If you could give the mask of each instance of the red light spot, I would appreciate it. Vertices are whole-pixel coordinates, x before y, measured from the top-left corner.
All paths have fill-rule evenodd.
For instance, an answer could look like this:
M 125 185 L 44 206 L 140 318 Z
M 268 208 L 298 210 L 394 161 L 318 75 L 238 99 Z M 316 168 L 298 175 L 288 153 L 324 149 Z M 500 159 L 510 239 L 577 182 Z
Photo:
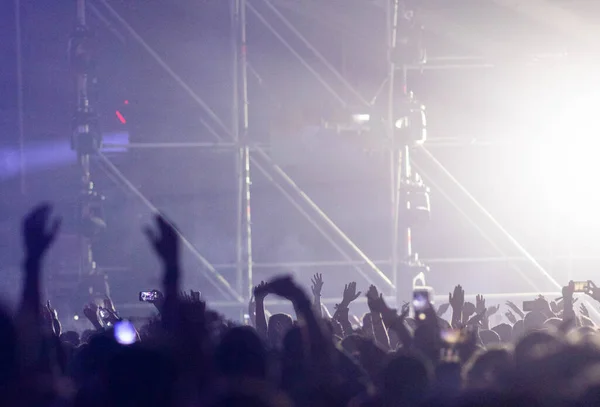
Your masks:
M 118 119 L 122 124 L 126 124 L 126 120 L 123 115 L 122 115 L 120 111 L 116 110 L 118 111 L 115 112 Z
M 127 105 L 129 104 L 129 100 L 124 100 L 124 104 Z

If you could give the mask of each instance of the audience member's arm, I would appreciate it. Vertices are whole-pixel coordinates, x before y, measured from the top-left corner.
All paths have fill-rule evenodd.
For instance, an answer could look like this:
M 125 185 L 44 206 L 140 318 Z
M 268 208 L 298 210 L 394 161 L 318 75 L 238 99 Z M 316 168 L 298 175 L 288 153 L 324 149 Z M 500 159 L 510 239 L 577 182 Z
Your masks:
M 323 281 L 322 274 L 316 273 L 311 280 L 311 288 L 313 295 L 313 301 L 314 301 L 313 305 L 316 313 L 319 317 L 323 316 L 322 312 L 321 301 L 321 293 L 323 285 Z
M 83 312 L 86 317 L 96 330 L 103 330 L 104 328 L 101 322 L 98 314 L 99 310 L 98 306 L 94 303 L 90 303 L 84 307 Z
M 463 306 L 462 325 L 465 326 L 472 316 L 476 314 L 476 307 L 473 303 L 469 302 L 465 302 Z
M 571 280 L 569 284 L 562 289 L 563 299 L 563 321 L 575 320 L 576 316 L 574 310 L 573 304 L 574 284 Z
M 452 309 L 452 316 L 451 325 L 456 328 L 460 327 L 462 322 L 462 317 L 464 302 L 464 291 L 460 285 L 457 285 L 455 288 L 453 293 L 449 293 L 449 302 Z
M 299 286 L 294 283 L 292 279 L 288 277 L 273 280 L 255 291 L 255 296 L 264 295 L 271 293 L 287 299 L 292 302 L 301 321 L 304 325 L 308 336 L 308 342 L 310 347 L 308 350 L 314 366 L 323 368 L 316 371 L 321 374 L 326 374 L 330 373 L 332 352 L 332 344 L 325 334 L 314 312 L 311 302 Z
M 268 337 L 268 328 L 266 316 L 265 314 L 264 299 L 267 293 L 263 288 L 267 285 L 263 280 L 259 285 L 254 288 L 254 294 L 256 305 L 255 327 L 257 331 L 262 338 L 266 340 Z
M 167 329 L 172 329 L 178 318 L 177 312 L 178 296 L 178 289 L 180 276 L 179 255 L 179 236 L 174 226 L 170 223 L 162 215 L 156 215 L 155 221 L 158 231 L 156 232 L 149 227 L 144 230 L 156 253 L 163 263 L 163 288 L 164 300 L 161 311 L 163 323 Z
M 32 211 L 25 219 L 23 225 L 23 233 L 25 248 L 24 273 L 25 271 L 22 299 L 20 307 L 22 312 L 30 314 L 39 324 L 41 302 L 40 289 L 40 276 L 42 267 L 41 263 L 45 254 L 56 238 L 61 224 L 60 219 L 55 219 L 48 231 L 49 218 L 51 211 L 51 207 L 47 204 L 43 204 Z
M 487 310 L 485 302 L 485 298 L 481 295 L 477 295 L 476 298 L 475 313 L 482 316 L 480 320 L 482 325 L 482 329 L 489 330 L 489 317 L 487 314 Z
M 342 326 L 345 335 L 349 335 L 352 331 L 352 327 L 349 321 L 349 305 L 360 296 L 361 292 L 356 293 L 356 282 L 351 282 L 345 285 L 342 302 L 338 305 L 334 317 Z
M 403 307 L 399 317 L 396 310 L 388 307 L 383 298 L 384 297 L 380 293 L 377 307 L 381 310 L 382 319 L 386 327 L 393 332 L 396 338 L 397 342 L 393 344 L 395 349 L 400 343 L 404 348 L 408 348 L 412 346 L 412 336 L 405 324 L 405 318 L 408 316 L 410 307 Z
M 449 303 L 444 303 L 439 306 L 436 311 L 437 316 L 441 318 L 447 311 L 449 309 L 450 305 Z
M 43 257 L 57 237 L 61 222 L 57 218 L 49 228 L 49 219 L 51 211 L 50 205 L 44 204 L 34 209 L 25 219 L 23 223 L 23 234 L 25 250 L 25 258 L 23 267 L 24 277 L 22 296 L 17 321 L 21 362 L 24 367 L 30 367 L 39 362 L 41 357 L 43 338 L 42 325 L 40 283 Z
M 251 325 L 256 328 L 256 303 L 254 295 L 254 293 L 252 293 L 248 306 L 248 313 Z
M 385 325 L 384 325 L 381 313 L 382 312 L 379 301 L 380 296 L 375 286 L 371 285 L 366 295 L 368 306 L 370 311 L 374 338 L 377 344 L 386 350 L 390 350 L 390 344 L 389 339 Z
M 525 317 L 525 313 L 515 304 L 511 301 L 507 301 L 506 304 L 512 311 L 522 319 Z

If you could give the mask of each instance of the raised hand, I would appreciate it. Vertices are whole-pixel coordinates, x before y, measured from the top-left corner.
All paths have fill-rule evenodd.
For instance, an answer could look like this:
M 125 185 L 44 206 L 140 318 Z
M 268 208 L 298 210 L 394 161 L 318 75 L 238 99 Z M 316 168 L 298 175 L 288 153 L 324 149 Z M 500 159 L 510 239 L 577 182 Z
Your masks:
M 100 321 L 99 311 L 99 307 L 94 303 L 90 303 L 84 307 L 83 313 L 93 326 L 97 329 L 102 329 L 103 327 Z
M 487 308 L 487 315 L 488 317 L 493 315 L 497 313 L 499 311 L 500 307 L 499 303 L 498 305 L 494 306 L 491 306 Z
M 588 291 L 585 293 L 597 301 L 600 301 L 600 288 L 596 286 L 594 282 L 592 281 L 588 281 Z
M 26 256 L 28 260 L 40 260 L 57 237 L 61 224 L 61 218 L 54 219 L 49 227 L 49 220 L 52 209 L 51 205 L 45 203 L 33 209 L 28 215 L 23 222 L 23 235 L 26 252 Z
M 146 227 L 144 231 L 158 256 L 159 256 L 165 265 L 170 266 L 177 265 L 179 258 L 179 236 L 175 227 L 161 215 L 156 215 L 155 218 L 156 227 L 159 231 L 155 232 L 151 227 Z
M 198 291 L 190 290 L 190 296 L 192 301 L 195 302 L 200 302 L 201 300 L 201 295 L 200 291 Z
M 100 307 L 98 313 L 102 321 L 106 324 L 116 324 L 120 319 L 114 308 L 112 309 Z
M 361 294 L 361 292 L 356 292 L 356 282 L 350 282 L 349 284 L 345 285 L 343 296 L 342 304 L 346 306 L 346 307 L 352 302 L 358 298 Z
M 450 306 L 450 303 L 444 303 L 446 304 L 441 304 L 437 309 L 437 316 L 440 317 L 444 315 L 446 313 Z
M 522 318 L 524 318 L 525 315 L 523 311 L 515 304 L 511 301 L 506 301 L 506 305 L 516 314 L 520 316 Z
M 46 305 L 42 307 L 41 313 L 42 315 L 42 320 L 49 332 L 51 332 L 55 335 L 59 336 L 61 332 L 60 331 L 61 328 L 57 312 L 51 305 L 50 301 L 47 301 Z
M 255 286 L 253 291 L 256 301 L 262 301 L 269 293 L 267 289 L 267 284 L 265 281 L 261 281 L 257 286 Z
M 461 310 L 464 304 L 464 295 L 465 295 L 464 291 L 461 286 L 462 285 L 457 285 L 455 288 L 453 293 L 449 293 L 449 303 L 452 307 L 455 310 Z
M 552 311 L 554 314 L 558 314 L 561 312 L 562 312 L 564 305 L 562 299 L 559 301 L 560 300 L 551 301 L 550 303 L 550 307 Z
M 484 295 L 477 295 L 476 298 L 475 308 L 475 312 L 478 313 L 478 314 L 483 312 L 486 311 L 485 300 L 486 299 L 482 296 Z
M 294 302 L 298 300 L 305 299 L 306 296 L 300 287 L 295 283 L 291 277 L 287 276 L 274 279 L 265 285 L 265 289 L 269 292 Z M 255 292 L 255 296 L 257 295 Z
M 505 315 L 511 324 L 516 324 L 517 320 L 516 316 L 515 316 L 511 310 L 508 310 L 505 314 Z
M 383 294 L 379 294 L 377 288 L 373 285 L 371 285 L 368 290 L 366 294 L 368 307 L 371 312 L 381 314 L 386 306 L 383 298 Z
M 311 289 L 314 297 L 316 298 L 320 298 L 321 296 L 321 292 L 323 285 L 323 279 L 322 274 L 316 273 L 311 280 Z

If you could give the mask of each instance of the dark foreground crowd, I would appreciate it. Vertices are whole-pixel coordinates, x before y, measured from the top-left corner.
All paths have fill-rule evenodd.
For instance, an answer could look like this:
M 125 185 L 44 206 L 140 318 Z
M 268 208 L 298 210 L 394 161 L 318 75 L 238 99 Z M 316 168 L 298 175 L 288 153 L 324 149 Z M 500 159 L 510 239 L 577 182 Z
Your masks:
M 58 232 L 60 223 L 50 221 L 50 207 L 44 204 L 33 211 L 23 222 L 25 257 L 23 265 L 24 287 L 20 307 L 15 317 L 0 312 L 0 406 L 154 407 L 231 406 L 354 406 L 375 407 L 412 406 L 527 406 L 600 405 L 600 341 L 585 305 L 575 314 L 574 304 L 575 283 L 565 285 L 561 299 L 552 302 L 540 297 L 531 302 L 527 313 L 508 301 L 505 316 L 510 322 L 491 327 L 489 319 L 500 307 L 486 307 L 484 298 L 478 295 L 475 304 L 466 302 L 460 285 L 449 296 L 449 302 L 436 309 L 431 303 L 419 304 L 419 314 L 412 313 L 408 305 L 399 310 L 389 308 L 373 285 L 366 292 L 370 312 L 359 321 L 351 320 L 348 307 L 361 295 L 354 282 L 347 285 L 332 317 L 319 303 L 323 277 L 315 274 L 311 297 L 290 278 L 284 277 L 256 286 L 250 310 L 252 326 L 242 326 L 226 320 L 206 305 L 197 293 L 180 294 L 179 240 L 174 229 L 164 218 L 157 217 L 157 229 L 145 231 L 163 267 L 163 284 L 155 304 L 160 313 L 128 338 L 126 328 L 132 326 L 120 318 L 108 298 L 104 307 L 88 306 L 84 312 L 96 330 L 85 334 L 61 331 L 60 321 L 49 303 L 43 303 L 40 292 L 42 261 Z M 266 317 L 264 298 L 272 294 L 292 302 L 296 319 L 283 313 Z M 600 300 L 600 290 L 591 284 L 581 302 Z M 451 310 L 450 323 L 440 317 Z

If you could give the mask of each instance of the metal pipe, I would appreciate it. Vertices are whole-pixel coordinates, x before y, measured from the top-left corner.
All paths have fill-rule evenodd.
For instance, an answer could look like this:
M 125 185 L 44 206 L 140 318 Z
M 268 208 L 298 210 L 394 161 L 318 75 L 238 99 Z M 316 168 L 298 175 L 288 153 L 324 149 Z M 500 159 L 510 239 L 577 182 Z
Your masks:
M 112 143 L 103 143 L 101 148 L 116 148 L 139 149 L 170 149 L 193 148 L 219 149 L 222 148 L 237 148 L 237 143 L 215 142 L 146 142 L 143 143 L 128 143 L 124 144 Z
M 189 249 L 193 254 L 209 272 L 209 274 L 214 280 L 210 278 L 208 280 L 217 290 L 227 297 L 228 296 L 243 304 L 243 300 L 229 284 L 225 278 L 219 273 L 215 269 L 212 265 L 193 245 L 178 229 L 177 233 L 183 245 Z M 153 214 L 159 214 L 160 212 L 156 206 L 144 196 L 106 156 L 102 153 L 98 151 L 98 156 L 106 166 L 118 179 L 148 207 Z
M 387 135 L 392 147 L 390 153 L 390 172 L 391 194 L 391 242 L 392 276 L 394 287 L 399 287 L 398 274 L 399 261 L 398 244 L 399 201 L 398 192 L 399 183 L 398 164 L 400 157 L 396 141 L 394 135 L 394 106 L 395 91 L 394 93 L 396 66 L 393 55 L 396 44 L 397 16 L 398 10 L 398 0 L 387 0 L 386 5 L 388 52 L 387 56 L 388 60 L 388 76 L 387 80 L 388 90 Z M 399 302 L 399 290 L 395 292 L 397 305 Z
M 81 151 L 79 146 L 81 138 L 86 137 L 93 137 L 91 125 L 89 121 L 77 123 L 77 127 L 74 131 L 77 138 L 77 155 L 80 172 L 81 172 L 79 198 L 80 196 L 78 220 L 81 224 L 84 219 L 90 215 L 90 196 L 95 192 L 91 177 L 90 158 L 88 151 Z M 97 271 L 96 266 L 91 239 L 84 234 L 79 230 L 79 275 L 84 278 L 94 274 Z M 88 73 L 86 69 L 80 67 L 76 75 L 77 107 L 77 114 L 87 114 L 91 111 L 90 102 L 88 94 Z M 86 8 L 87 4 L 86 0 L 76 0 L 76 16 L 78 29 L 86 29 Z M 72 49 L 70 57 L 75 58 L 79 57 L 76 49 Z M 105 284 L 105 294 L 108 294 L 108 285 Z M 90 52 L 86 48 L 80 52 Z M 96 287 L 91 287 L 95 291 Z M 77 61 L 71 61 L 77 64 Z
M 244 199 L 243 190 L 243 174 L 242 161 L 239 150 L 240 135 L 239 126 L 240 122 L 239 113 L 239 47 L 238 40 L 239 0 L 230 0 L 231 14 L 231 35 L 232 58 L 233 62 L 232 67 L 232 133 L 235 141 L 236 153 L 234 156 L 237 187 L 237 196 L 236 205 L 237 209 L 236 230 L 236 289 L 239 294 L 243 296 L 244 291 L 243 276 L 244 267 L 243 260 L 243 224 L 244 220 L 243 209 L 243 203 Z
M 248 89 L 248 71 L 247 48 L 246 16 L 247 0 L 239 0 L 239 35 L 238 40 L 239 66 L 241 86 L 240 90 L 241 108 L 241 139 L 239 139 L 239 157 L 241 170 L 240 189 L 242 197 L 240 210 L 242 214 L 243 223 L 242 227 L 244 234 L 244 253 L 246 257 L 243 283 L 245 289 L 242 293 L 242 297 L 247 301 L 251 298 L 253 291 L 253 282 L 252 269 L 253 265 L 252 248 L 251 188 L 251 173 L 249 139 L 249 112 Z

